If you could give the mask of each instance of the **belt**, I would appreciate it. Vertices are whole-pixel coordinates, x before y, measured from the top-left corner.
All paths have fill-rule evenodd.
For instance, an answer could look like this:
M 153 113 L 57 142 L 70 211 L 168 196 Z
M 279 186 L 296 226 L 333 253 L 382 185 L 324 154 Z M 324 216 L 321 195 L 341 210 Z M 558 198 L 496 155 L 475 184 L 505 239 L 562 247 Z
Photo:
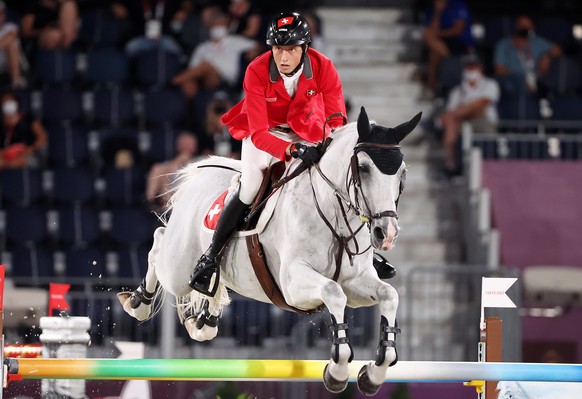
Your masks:
M 281 126 L 279 125 L 273 128 L 273 129 L 286 133 L 295 133 L 290 127 L 286 126 Z

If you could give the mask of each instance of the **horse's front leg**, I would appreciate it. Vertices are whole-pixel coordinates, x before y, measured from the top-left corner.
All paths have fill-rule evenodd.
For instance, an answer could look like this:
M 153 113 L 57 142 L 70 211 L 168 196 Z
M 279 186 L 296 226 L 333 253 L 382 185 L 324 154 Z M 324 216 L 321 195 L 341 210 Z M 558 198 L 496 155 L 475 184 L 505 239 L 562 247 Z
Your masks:
M 396 347 L 396 334 L 400 332 L 396 325 L 396 316 L 399 299 L 397 292 L 392 286 L 382 281 L 372 271 L 345 282 L 343 286 L 348 298 L 348 305 L 352 307 L 371 306 L 378 302 L 381 315 L 379 341 L 375 360 L 370 362 L 361 369 L 358 375 L 358 389 L 365 394 L 371 396 L 376 394 L 385 380 L 387 368 L 396 364 L 398 357 Z
M 347 386 L 349 374 L 348 364 L 353 358 L 353 353 L 347 333 L 348 325 L 344 321 L 344 315 L 347 298 L 339 284 L 321 275 L 308 266 L 294 264 L 290 264 L 288 269 L 289 273 L 282 273 L 282 286 L 285 290 L 285 299 L 290 305 L 304 309 L 311 309 L 319 307 L 323 303 L 329 310 L 332 323 L 330 327 L 332 334 L 331 360 L 325 369 L 323 378 L 326 388 L 331 392 L 335 393 L 342 392 Z

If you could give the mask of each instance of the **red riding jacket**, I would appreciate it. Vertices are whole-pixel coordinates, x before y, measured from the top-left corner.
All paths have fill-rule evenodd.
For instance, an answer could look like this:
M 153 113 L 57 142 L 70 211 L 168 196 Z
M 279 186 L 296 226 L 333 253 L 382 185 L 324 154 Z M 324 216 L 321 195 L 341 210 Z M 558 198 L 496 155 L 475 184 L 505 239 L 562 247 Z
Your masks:
M 305 140 L 313 143 L 321 141 L 326 117 L 339 112 L 346 116 L 345 103 L 340 79 L 332 62 L 322 54 L 313 49 L 309 49 L 304 60 L 303 72 L 299 79 L 295 95 L 292 99 L 285 89 L 284 84 L 270 51 L 259 56 L 249 64 L 244 79 L 245 98 L 223 115 L 222 120 L 234 138 L 240 140 L 249 136 L 256 147 L 281 160 L 288 160 L 285 151 L 289 143 L 270 134 L 269 129 L 287 123 L 295 133 Z M 327 136 L 331 128 L 343 125 L 343 118 L 335 117 L 328 122 Z

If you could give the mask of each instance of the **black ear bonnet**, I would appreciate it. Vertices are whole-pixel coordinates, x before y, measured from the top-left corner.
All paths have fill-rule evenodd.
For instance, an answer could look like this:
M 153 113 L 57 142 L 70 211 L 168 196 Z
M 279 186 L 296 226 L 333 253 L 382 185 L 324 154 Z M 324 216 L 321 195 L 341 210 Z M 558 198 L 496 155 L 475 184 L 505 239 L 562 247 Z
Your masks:
M 362 107 L 357 124 L 359 136 L 358 143 L 381 144 L 387 144 L 398 145 L 416 126 L 420 120 L 422 113 L 418 114 L 409 121 L 402 124 L 394 128 L 389 128 L 376 124 L 370 124 L 368 117 L 364 108 Z M 376 166 L 383 174 L 392 175 L 397 173 L 403 161 L 403 155 L 399 148 L 392 148 L 388 149 L 369 147 L 364 145 L 355 149 L 355 153 L 364 152 L 369 156 Z

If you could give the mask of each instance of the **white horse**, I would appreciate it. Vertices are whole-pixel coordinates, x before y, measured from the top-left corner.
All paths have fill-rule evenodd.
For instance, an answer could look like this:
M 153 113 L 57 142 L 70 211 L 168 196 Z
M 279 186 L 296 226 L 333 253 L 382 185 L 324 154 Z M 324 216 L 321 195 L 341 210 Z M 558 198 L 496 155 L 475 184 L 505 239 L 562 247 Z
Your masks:
M 396 207 L 403 184 L 405 166 L 399 143 L 418 123 L 420 115 L 395 128 L 387 128 L 370 122 L 363 107 L 356 123 L 350 123 L 336 130 L 320 162 L 283 186 L 278 197 L 273 196 L 259 220 L 260 238 L 269 268 L 288 305 L 308 311 L 326 306 L 331 316 L 332 355 L 323 377 L 326 388 L 332 392 L 341 392 L 346 388 L 349 373 L 347 364 L 354 358 L 344 317 L 346 305 L 353 308 L 379 305 L 381 314 L 379 343 L 375 360 L 363 367 L 358 376 L 358 388 L 367 395 L 375 394 L 385 379 L 386 369 L 398 361 L 395 342 L 398 295 L 393 287 L 379 278 L 373 266 L 373 249 L 388 250 L 392 248 L 399 230 Z M 220 264 L 221 278 L 217 294 L 213 297 L 207 297 L 192 290 L 188 285 L 189 277 L 197 260 L 209 245 L 212 233 L 203 227 L 203 220 L 217 197 L 231 186 L 241 168 L 238 160 L 215 157 L 189 165 L 179 172 L 180 182 L 169 203 L 170 216 L 165 227 L 159 227 L 154 234 L 154 242 L 148 258 L 149 266 L 144 280 L 137 290 L 117 294 L 125 310 L 136 319 L 144 320 L 155 315 L 154 302 L 165 290 L 177 298 L 179 316 L 193 339 L 201 341 L 216 337 L 221 309 L 229 302 L 226 286 L 244 296 L 263 302 L 271 303 L 258 281 L 251 265 L 244 237 L 236 233 L 226 248 Z M 301 162 L 294 161 L 288 169 Z

